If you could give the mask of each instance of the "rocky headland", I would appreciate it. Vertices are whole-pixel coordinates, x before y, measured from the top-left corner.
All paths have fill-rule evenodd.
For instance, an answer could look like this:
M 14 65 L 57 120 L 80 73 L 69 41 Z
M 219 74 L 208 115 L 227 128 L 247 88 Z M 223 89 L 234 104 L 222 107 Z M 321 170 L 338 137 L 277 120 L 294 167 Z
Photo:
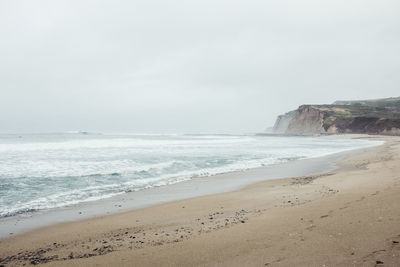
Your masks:
M 298 109 L 279 116 L 278 117 L 273 128 L 273 133 L 284 134 L 306 135 L 325 134 L 357 133 L 366 134 L 395 135 L 400 135 L 400 96 L 393 98 L 389 98 L 369 100 L 351 101 L 337 101 L 332 104 L 326 105 L 301 105 Z

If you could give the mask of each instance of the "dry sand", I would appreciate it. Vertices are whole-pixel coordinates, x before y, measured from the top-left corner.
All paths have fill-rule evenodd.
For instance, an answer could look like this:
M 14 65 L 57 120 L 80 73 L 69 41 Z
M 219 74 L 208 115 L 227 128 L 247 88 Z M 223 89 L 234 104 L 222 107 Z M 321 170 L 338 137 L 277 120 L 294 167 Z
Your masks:
M 0 265 L 13 266 L 36 264 L 70 266 L 400 266 L 400 137 L 367 137 L 387 141 L 384 145 L 350 157 L 340 163 L 340 168 L 334 172 L 320 175 L 268 181 L 254 184 L 238 191 L 184 200 L 114 215 L 48 227 L 0 241 Z

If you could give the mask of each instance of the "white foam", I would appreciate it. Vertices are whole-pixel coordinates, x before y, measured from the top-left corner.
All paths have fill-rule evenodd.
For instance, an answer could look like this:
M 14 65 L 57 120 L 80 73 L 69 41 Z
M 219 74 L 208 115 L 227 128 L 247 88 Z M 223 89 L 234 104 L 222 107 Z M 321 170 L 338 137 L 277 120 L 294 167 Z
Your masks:
M 305 158 L 318 157 L 354 149 L 368 147 L 381 144 L 381 142 L 372 142 L 365 140 L 330 139 L 297 137 L 270 137 L 203 135 L 198 136 L 164 135 L 90 136 L 73 134 L 57 136 L 37 136 L 25 137 L 21 140 L 17 138 L 0 139 L 0 215 L 10 214 L 27 210 L 52 208 L 110 197 L 128 190 L 137 190 L 176 183 L 193 178 L 240 170 Z

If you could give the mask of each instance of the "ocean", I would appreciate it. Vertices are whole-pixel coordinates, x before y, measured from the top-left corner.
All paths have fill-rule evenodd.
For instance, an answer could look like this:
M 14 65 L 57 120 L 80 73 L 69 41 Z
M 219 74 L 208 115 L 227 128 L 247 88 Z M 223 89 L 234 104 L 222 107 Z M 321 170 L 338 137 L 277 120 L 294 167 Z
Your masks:
M 177 183 L 194 178 L 199 178 L 227 172 L 237 171 L 296 160 L 323 156 L 335 153 L 379 145 L 381 141 L 370 141 L 362 139 L 339 139 L 308 137 L 260 136 L 256 135 L 194 135 L 104 134 L 81 132 L 52 134 L 0 134 L 0 217 L 6 217 L 18 214 L 66 206 L 111 197 L 119 194 Z

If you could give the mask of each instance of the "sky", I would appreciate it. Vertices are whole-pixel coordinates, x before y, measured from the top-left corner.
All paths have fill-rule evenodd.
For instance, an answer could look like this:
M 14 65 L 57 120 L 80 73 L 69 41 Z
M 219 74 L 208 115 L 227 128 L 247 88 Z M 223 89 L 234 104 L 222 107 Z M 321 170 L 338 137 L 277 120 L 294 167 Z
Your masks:
M 336 100 L 363 99 L 400 96 L 400 1 L 341 0 L 329 1 L 324 0 L 306 1 L 296 0 L 230 1 L 208 0 L 196 1 L 182 0 L 80 1 L 40 0 L 0 0 L 0 133 L 87 131 L 121 133 L 125 132 L 146 133 L 241 133 L 260 132 L 273 125 L 277 115 L 296 109 L 299 105 L 331 103 Z

